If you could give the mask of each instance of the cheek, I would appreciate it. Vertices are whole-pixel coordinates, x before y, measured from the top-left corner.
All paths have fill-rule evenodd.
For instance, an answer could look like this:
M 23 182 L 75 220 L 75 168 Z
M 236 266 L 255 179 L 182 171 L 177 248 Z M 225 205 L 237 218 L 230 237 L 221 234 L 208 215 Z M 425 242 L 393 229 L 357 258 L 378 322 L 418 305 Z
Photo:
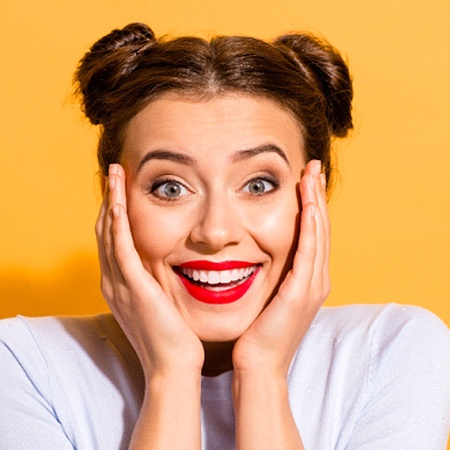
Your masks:
M 179 219 L 175 220 L 173 215 L 162 209 L 141 200 L 136 200 L 131 197 L 128 201 L 128 215 L 132 234 L 135 246 L 145 266 L 149 269 L 155 264 L 160 262 L 174 251 L 175 246 L 182 238 L 182 228 Z
M 263 215 L 260 215 L 259 219 L 254 222 L 258 224 L 254 228 L 254 234 L 262 247 L 271 255 L 273 262 L 280 271 L 285 267 L 286 263 L 290 263 L 292 255 L 295 250 L 298 237 L 298 230 L 299 210 L 297 198 L 294 196 L 280 199 L 265 210 Z

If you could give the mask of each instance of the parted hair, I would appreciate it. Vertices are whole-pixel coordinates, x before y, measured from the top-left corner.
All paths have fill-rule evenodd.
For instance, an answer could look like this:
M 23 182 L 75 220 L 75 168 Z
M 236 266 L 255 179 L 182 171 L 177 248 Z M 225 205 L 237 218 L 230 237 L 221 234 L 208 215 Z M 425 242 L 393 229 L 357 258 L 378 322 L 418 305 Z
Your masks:
M 208 41 L 199 37 L 157 38 L 147 25 L 133 22 L 122 29 L 116 29 L 96 42 L 80 61 L 74 77 L 76 92 L 80 95 L 83 112 L 92 123 L 101 127 L 98 149 L 98 161 L 102 172 L 106 175 L 110 164 L 119 161 L 128 123 L 139 112 L 151 101 L 165 93 L 174 92 L 202 99 L 233 92 L 238 92 L 260 96 L 273 100 L 297 119 L 304 139 L 306 160 L 320 159 L 328 181 L 331 175 L 330 148 L 333 137 L 345 137 L 352 127 L 351 104 L 353 93 L 351 79 L 347 65 L 337 50 L 325 41 L 306 33 L 284 35 L 270 42 L 243 36 L 217 36 Z

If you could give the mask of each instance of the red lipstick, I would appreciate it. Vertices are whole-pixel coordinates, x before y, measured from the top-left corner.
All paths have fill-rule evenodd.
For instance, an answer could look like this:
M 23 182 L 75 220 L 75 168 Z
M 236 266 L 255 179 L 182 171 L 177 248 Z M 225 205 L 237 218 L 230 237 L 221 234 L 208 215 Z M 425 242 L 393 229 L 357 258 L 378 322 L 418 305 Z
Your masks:
M 251 286 L 261 266 L 254 263 L 241 261 L 228 261 L 218 262 L 197 260 L 184 263 L 177 267 L 176 271 L 183 285 L 191 296 L 199 301 L 210 304 L 222 304 L 231 303 L 242 298 Z
M 230 261 L 216 262 L 205 260 L 196 260 L 194 261 L 190 261 L 182 264 L 178 267 L 185 267 L 193 269 L 204 270 L 217 270 L 215 271 L 227 270 L 245 268 L 256 265 L 255 263 L 240 261 Z

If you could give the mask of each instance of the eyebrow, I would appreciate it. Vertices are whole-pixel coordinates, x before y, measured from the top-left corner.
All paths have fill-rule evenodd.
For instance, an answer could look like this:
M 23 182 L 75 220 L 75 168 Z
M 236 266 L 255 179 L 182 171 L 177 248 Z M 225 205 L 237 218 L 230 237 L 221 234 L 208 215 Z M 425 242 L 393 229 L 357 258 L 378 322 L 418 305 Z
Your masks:
M 193 158 L 185 154 L 167 150 L 155 150 L 147 153 L 142 159 L 139 164 L 138 169 L 138 173 L 142 168 L 148 161 L 156 159 L 159 160 L 167 160 L 176 162 L 185 165 L 192 165 L 196 162 Z
M 144 165 L 151 160 L 167 160 L 179 163 L 185 165 L 194 165 L 196 161 L 191 156 L 170 150 L 155 150 L 147 153 L 141 160 L 138 167 L 138 171 L 139 173 Z M 238 151 L 233 155 L 232 160 L 233 163 L 244 161 L 264 153 L 274 153 L 278 155 L 290 166 L 289 161 L 284 151 L 277 146 L 272 144 L 267 144 L 252 148 Z
M 257 147 L 243 150 L 239 151 L 233 156 L 232 161 L 237 162 L 249 159 L 263 153 L 274 153 L 278 155 L 286 162 L 288 166 L 290 166 L 289 161 L 284 151 L 277 146 L 272 144 L 262 145 Z

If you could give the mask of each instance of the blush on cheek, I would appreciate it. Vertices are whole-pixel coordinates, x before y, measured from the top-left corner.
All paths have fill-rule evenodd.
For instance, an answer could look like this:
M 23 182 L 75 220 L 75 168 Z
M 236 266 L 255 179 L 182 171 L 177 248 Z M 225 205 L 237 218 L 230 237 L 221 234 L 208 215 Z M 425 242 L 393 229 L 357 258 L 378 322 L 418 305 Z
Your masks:
M 128 212 L 130 227 L 135 246 L 145 267 L 152 273 L 151 267 L 163 263 L 166 258 L 174 252 L 184 236 L 183 232 L 185 227 L 186 220 L 172 214 L 162 208 L 149 205 L 148 201 L 136 202 L 131 201 L 128 207 Z
M 283 207 L 278 207 L 273 211 L 265 216 L 264 219 L 259 221 L 259 235 L 270 239 L 272 243 L 271 247 L 283 249 L 289 248 L 294 244 L 295 244 L 298 237 L 299 227 L 299 220 L 300 214 L 298 210 L 298 206 L 294 204 Z
M 277 208 L 278 214 L 272 214 L 265 219 L 263 227 L 260 231 L 266 238 L 268 251 L 272 254 L 274 267 L 278 275 L 278 283 L 282 281 L 287 273 L 291 268 L 294 255 L 298 245 L 300 212 L 297 203 L 291 202 L 288 204 L 284 204 L 283 207 Z

